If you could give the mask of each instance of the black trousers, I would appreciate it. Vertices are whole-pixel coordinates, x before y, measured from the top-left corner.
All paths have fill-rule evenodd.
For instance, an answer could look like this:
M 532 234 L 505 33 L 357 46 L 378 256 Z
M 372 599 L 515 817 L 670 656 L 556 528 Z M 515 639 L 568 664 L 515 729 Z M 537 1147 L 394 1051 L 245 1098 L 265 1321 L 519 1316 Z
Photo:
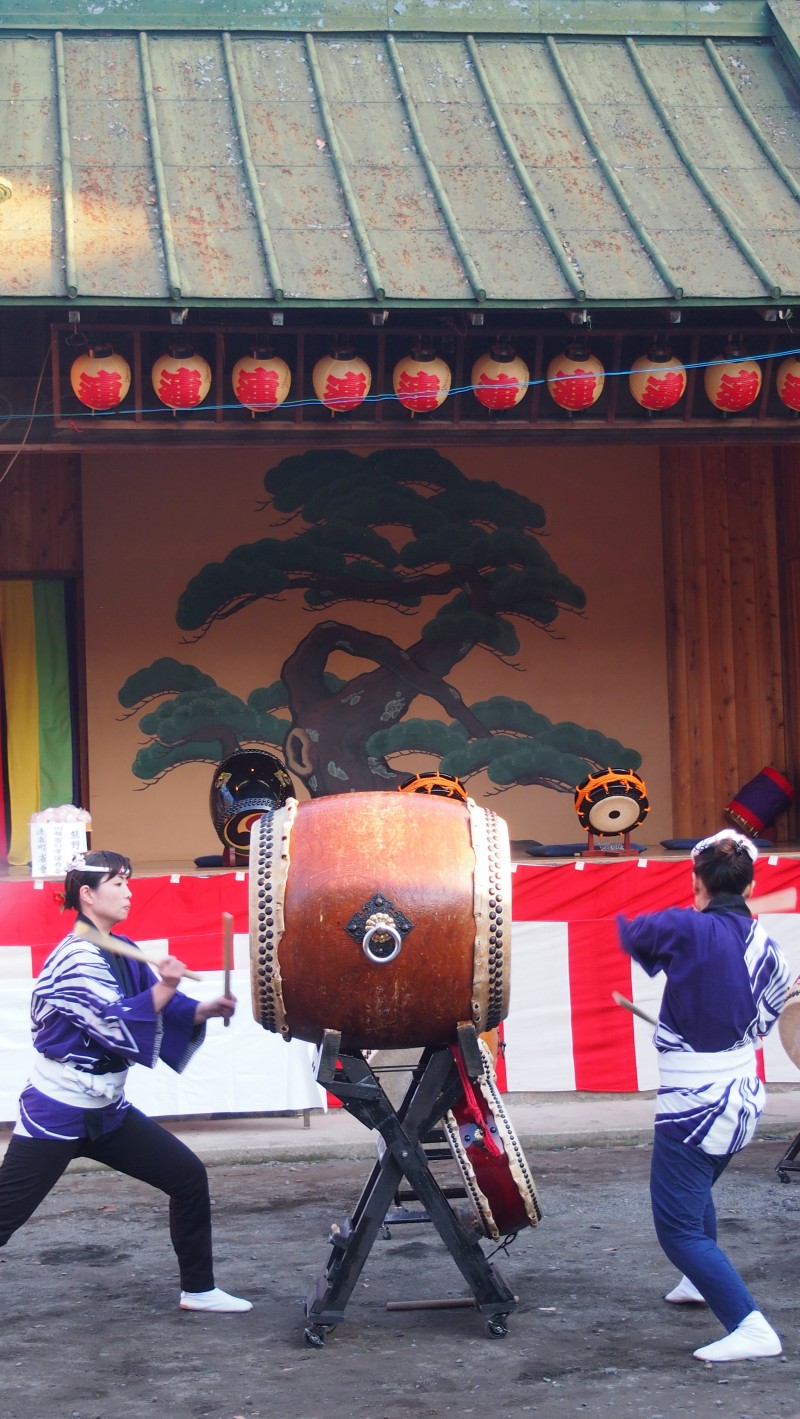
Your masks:
M 4 1246 L 14 1232 L 24 1224 L 56 1184 L 72 1159 L 85 1156 L 169 1194 L 170 1237 L 179 1262 L 181 1290 L 196 1292 L 214 1288 L 209 1188 L 206 1168 L 199 1158 L 184 1144 L 132 1106 L 119 1129 L 97 1140 L 39 1140 L 12 1135 L 0 1172 L 0 1246 Z

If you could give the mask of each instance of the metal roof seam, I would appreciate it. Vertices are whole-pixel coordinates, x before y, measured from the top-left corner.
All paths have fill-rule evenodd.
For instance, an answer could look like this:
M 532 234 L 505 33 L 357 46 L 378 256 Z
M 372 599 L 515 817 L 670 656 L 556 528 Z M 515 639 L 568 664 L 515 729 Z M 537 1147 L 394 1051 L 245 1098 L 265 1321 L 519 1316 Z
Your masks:
M 570 78 L 560 54 L 556 40 L 551 36 L 547 36 L 545 41 L 548 53 L 572 108 L 597 159 L 606 180 L 641 243 L 674 299 L 680 299 L 683 295 L 683 289 L 663 257 L 641 221 L 637 218 L 622 185 L 618 179 L 592 126 L 585 109 Z
M 238 141 L 260 238 L 268 278 L 274 299 L 280 302 L 284 295 L 281 273 L 271 234 L 252 154 L 233 47 L 230 33 L 224 32 L 222 36 L 223 53 Z
M 625 44 L 640 80 L 649 98 L 681 160 L 724 226 L 733 241 L 764 285 L 771 296 L 776 298 L 781 295 L 781 290 L 770 273 L 757 256 L 747 239 L 739 229 L 736 219 L 725 201 L 712 188 L 698 168 L 669 118 L 651 80 L 644 67 L 635 42 L 627 36 Z
M 386 47 L 407 115 L 417 150 L 448 230 L 476 300 L 481 303 L 486 297 L 486 291 L 479 272 L 469 253 L 462 231 L 424 136 L 416 109 L 399 56 L 394 36 L 386 35 Z
M 800 185 L 786 167 L 756 120 L 755 116 L 745 103 L 731 77 L 725 67 L 713 41 L 707 37 L 703 44 L 716 71 L 735 107 L 751 133 L 754 139 L 795 198 L 800 200 Z
M 305 34 L 306 52 L 315 92 L 326 134 L 331 159 L 358 242 L 375 299 L 383 300 L 386 294 L 384 284 L 379 273 L 374 252 L 362 214 L 360 204 L 351 184 L 338 139 L 335 125 L 326 94 L 324 80 L 319 63 L 314 37 L 310 34 Z
M 178 264 L 167 191 L 166 175 L 164 170 L 154 93 L 147 32 L 139 31 L 139 55 L 148 131 L 149 146 L 157 196 L 163 250 L 166 266 L 170 299 L 177 300 L 183 296 L 181 278 Z
M 65 273 L 67 294 L 73 299 L 78 293 L 78 281 L 75 248 L 75 224 L 74 183 L 69 126 L 63 33 L 55 32 L 54 41 L 59 141 L 61 150 L 61 180 L 64 228 L 64 243 Z
M 569 260 L 560 237 L 549 217 L 523 162 L 516 143 L 503 117 L 481 58 L 475 37 L 471 34 L 466 36 L 467 49 L 473 64 L 476 76 L 501 141 L 513 166 L 515 174 L 533 210 L 557 262 L 577 301 L 582 302 L 586 297 L 586 292 L 576 271 Z

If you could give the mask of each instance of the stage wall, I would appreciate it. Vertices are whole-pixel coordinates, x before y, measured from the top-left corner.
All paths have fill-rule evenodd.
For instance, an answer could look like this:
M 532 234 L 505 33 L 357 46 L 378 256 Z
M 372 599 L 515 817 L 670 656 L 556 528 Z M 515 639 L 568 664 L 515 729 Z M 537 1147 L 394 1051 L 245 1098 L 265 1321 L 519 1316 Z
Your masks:
M 688 861 L 640 859 L 530 864 L 516 867 L 513 880 L 512 976 L 511 1009 L 504 1027 L 506 1044 L 504 1088 L 510 1093 L 563 1091 L 636 1092 L 657 1087 L 656 1058 L 651 1042 L 652 1028 L 612 1003 L 611 992 L 617 990 L 653 1015 L 657 1012 L 663 977 L 651 981 L 617 946 L 615 917 L 673 905 L 690 906 Z M 325 1104 L 311 1071 L 311 1047 L 267 1033 L 252 1018 L 250 999 L 247 881 L 245 872 L 223 872 L 210 876 L 190 875 L 137 878 L 127 932 L 147 948 L 167 948 L 203 974 L 202 983 L 189 982 L 192 995 L 218 995 L 222 985 L 222 912 L 234 915 L 234 988 L 241 1006 L 229 1029 L 212 1020 L 205 1044 L 181 1077 L 160 1065 L 153 1071 L 131 1070 L 128 1096 L 148 1113 L 164 1117 L 196 1114 L 281 1112 Z M 21 881 L 0 882 L 0 1120 L 11 1120 L 32 1059 L 27 1014 L 31 987 L 48 952 L 69 926 L 56 904 L 57 882 Z M 800 861 L 776 856 L 759 860 L 755 888 L 760 895 L 800 883 Z M 794 977 L 800 973 L 800 915 L 778 914 L 762 919 L 786 952 Z M 775 1030 L 763 1047 L 763 1072 L 767 1082 L 800 1082 L 800 1071 L 788 1060 Z

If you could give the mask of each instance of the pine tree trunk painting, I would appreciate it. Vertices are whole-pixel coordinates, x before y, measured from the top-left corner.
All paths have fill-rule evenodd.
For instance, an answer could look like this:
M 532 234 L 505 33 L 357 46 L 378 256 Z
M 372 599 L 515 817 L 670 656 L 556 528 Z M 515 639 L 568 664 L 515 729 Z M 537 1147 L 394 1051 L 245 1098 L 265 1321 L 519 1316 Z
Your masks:
M 189 664 L 165 657 L 129 676 L 119 700 L 130 714 L 152 705 L 139 724 L 149 741 L 134 760 L 133 774 L 150 785 L 185 762 L 217 761 L 236 747 L 260 745 L 283 751 L 288 768 L 313 796 L 396 787 L 403 781 L 402 754 L 430 754 L 441 770 L 464 779 L 484 770 L 497 790 L 530 783 L 569 793 L 595 767 L 638 768 L 641 755 L 596 729 L 550 721 L 525 701 L 499 695 L 468 705 L 449 678 L 458 665 L 479 648 L 512 665 L 520 649 L 515 622 L 523 621 L 549 632 L 559 615 L 584 611 L 585 594 L 555 563 L 541 541 L 546 516 L 539 504 L 495 482 L 469 478 L 433 449 L 393 449 L 362 456 L 344 450 L 312 451 L 285 459 L 264 478 L 271 515 L 296 527 L 291 536 L 269 537 L 233 549 L 222 561 L 202 567 L 181 595 L 175 620 L 187 639 L 199 639 L 258 601 L 283 601 L 293 593 L 320 619 L 285 659 L 279 679 L 241 699 Z M 324 614 L 339 603 L 372 603 L 396 614 L 399 631 L 411 621 L 418 633 L 409 646 Z M 330 672 L 331 658 L 342 651 L 359 662 L 360 670 L 345 682 Z M 410 718 L 412 704 L 426 700 L 439 706 L 445 718 Z M 438 608 L 426 621 L 421 607 L 434 600 Z

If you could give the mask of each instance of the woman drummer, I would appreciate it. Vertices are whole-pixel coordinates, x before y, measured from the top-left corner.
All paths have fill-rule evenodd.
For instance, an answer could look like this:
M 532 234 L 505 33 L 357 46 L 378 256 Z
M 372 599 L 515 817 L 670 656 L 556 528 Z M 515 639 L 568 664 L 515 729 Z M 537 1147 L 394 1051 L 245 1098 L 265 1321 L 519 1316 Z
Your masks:
M 663 970 L 666 983 L 654 1040 L 659 1056 L 660 1085 L 657 1098 L 650 1192 L 656 1232 L 662 1249 L 684 1275 L 664 1299 L 673 1303 L 708 1304 L 727 1331 L 724 1337 L 693 1351 L 703 1361 L 722 1362 L 780 1355 L 782 1344 L 717 1241 L 712 1189 L 733 1156 L 752 1139 L 765 1103 L 765 1089 L 757 1074 L 755 1045 L 775 1024 L 789 986 L 789 970 L 778 946 L 751 916 L 746 899 L 752 894 L 756 848 L 749 840 L 728 829 L 697 844 L 692 853 L 695 911 L 675 908 L 618 922 L 621 945 L 652 977 Z
M 189 1148 L 126 1101 L 124 1088 L 128 1067 L 136 1062 L 152 1069 L 159 1059 L 180 1073 L 203 1041 L 207 1019 L 232 1017 L 236 1002 L 232 994 L 199 1003 L 178 989 L 186 966 L 168 954 L 158 965 L 158 975 L 145 963 L 106 952 L 80 934 L 80 924 L 106 934 L 127 917 L 130 906 L 130 860 L 114 852 L 93 851 L 72 860 L 65 879 L 65 906 L 78 912 L 76 926 L 49 955 L 33 990 L 31 1015 L 36 1062 L 19 1102 L 18 1118 L 0 1171 L 0 1247 L 23 1225 L 55 1185 L 73 1158 L 88 1157 L 168 1193 L 170 1234 L 178 1260 L 181 1285 L 180 1307 L 189 1311 L 249 1312 L 252 1303 L 221 1291 L 214 1283 L 208 1179 L 203 1163 Z

